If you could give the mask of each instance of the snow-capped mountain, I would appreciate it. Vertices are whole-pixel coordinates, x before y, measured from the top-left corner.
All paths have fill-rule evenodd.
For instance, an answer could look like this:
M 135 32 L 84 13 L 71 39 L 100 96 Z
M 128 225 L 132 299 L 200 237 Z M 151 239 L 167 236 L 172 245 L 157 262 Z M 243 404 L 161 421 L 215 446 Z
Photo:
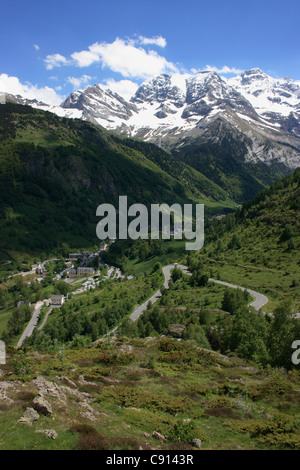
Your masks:
M 259 69 L 253 69 L 243 73 L 238 76 L 228 80 L 228 84 L 233 87 L 248 99 L 259 115 L 274 125 L 278 124 L 283 129 L 300 136 L 300 82 L 296 82 L 290 78 L 278 79 L 274 79 L 263 72 Z
M 73 109 L 81 112 L 80 117 L 99 124 L 108 123 L 115 123 L 119 121 L 127 121 L 137 110 L 135 106 L 131 103 L 126 102 L 121 96 L 109 90 L 103 90 L 99 85 L 95 85 L 87 88 L 84 92 L 78 91 L 73 93 L 62 103 L 61 107 L 64 109 Z
M 230 79 L 224 79 L 215 72 L 207 71 L 192 75 L 164 74 L 143 83 L 129 102 L 109 90 L 105 90 L 99 85 L 92 86 L 83 91 L 76 91 L 69 96 L 60 107 L 48 107 L 49 110 L 59 115 L 87 120 L 123 135 L 137 138 L 156 143 L 165 148 L 180 148 L 190 143 L 223 145 L 225 138 L 227 147 L 237 158 L 246 162 L 263 162 L 269 164 L 281 164 L 290 169 L 299 166 L 300 156 L 300 83 L 288 78 L 284 79 L 275 79 L 267 75 L 259 69 L 252 69 Z M 32 103 L 34 107 L 46 108 L 43 104 Z

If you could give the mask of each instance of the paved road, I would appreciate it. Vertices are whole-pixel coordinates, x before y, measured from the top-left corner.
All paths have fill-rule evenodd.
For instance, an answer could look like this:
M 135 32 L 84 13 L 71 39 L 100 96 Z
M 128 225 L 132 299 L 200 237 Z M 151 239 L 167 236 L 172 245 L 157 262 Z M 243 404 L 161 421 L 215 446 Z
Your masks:
M 253 307 L 256 311 L 259 311 L 269 300 L 266 296 L 253 290 L 242 287 L 222 281 L 209 278 L 209 281 L 226 286 L 232 288 L 236 289 L 237 288 L 243 291 L 247 290 L 252 297 L 254 297 L 254 301 L 253 301 L 248 305 Z
M 244 290 L 247 290 L 254 299 L 255 300 L 248 304 L 253 307 L 257 312 L 268 302 L 268 298 L 264 295 L 255 291 L 239 286 L 222 281 L 211 278 L 209 278 L 209 281 L 232 288 Z M 43 302 L 44 301 L 39 301 L 35 306 L 35 310 L 29 323 L 21 337 L 16 347 L 20 347 L 26 337 L 31 335 L 36 324 Z M 153 304 L 162 296 L 161 291 L 157 290 L 150 298 L 141 305 L 135 307 L 133 312 L 129 317 L 132 321 L 136 321 L 143 313 L 147 308 L 149 301 Z M 176 263 L 171 265 L 164 266 L 162 269 L 165 279 L 164 284 L 164 288 L 168 289 L 171 276 L 171 272 L 176 266 L 182 270 L 184 274 L 191 275 L 187 267 Z M 39 331 L 44 326 L 51 311 L 50 307 L 42 324 L 39 328 Z M 117 326 L 104 336 L 107 336 L 115 333 L 118 327 Z M 101 280 L 108 279 L 113 270 L 110 266 L 107 276 Z M 83 289 L 79 289 L 72 294 L 82 293 Z M 296 313 L 295 317 L 300 319 L 300 313 Z M 93 344 L 97 344 L 101 338 L 93 343 Z
M 26 337 L 31 336 L 34 329 L 36 325 L 42 307 L 44 303 L 44 301 L 38 301 L 35 305 L 33 313 L 31 319 L 28 324 L 19 340 L 17 344 L 17 348 L 21 347 Z
M 252 297 L 254 297 L 254 301 L 253 301 L 248 305 L 252 307 L 257 311 L 259 311 L 269 300 L 266 296 L 253 290 L 249 289 L 229 283 L 211 278 L 209 278 L 209 281 L 226 286 L 232 288 L 237 289 L 237 288 L 243 291 L 247 290 Z M 176 265 L 186 274 L 191 275 L 191 273 L 189 272 L 187 267 L 182 265 Z
M 18 276 L 24 276 L 22 277 L 29 275 L 36 274 L 36 269 L 33 269 L 29 271 L 25 271 L 14 274 L 9 276 L 9 278 L 15 277 Z
M 153 304 L 159 299 L 162 295 L 160 290 L 158 290 L 146 301 L 141 305 L 135 307 L 134 311 L 133 312 L 129 317 L 132 321 L 136 321 L 142 314 L 147 308 L 149 301 Z M 162 268 L 163 273 L 165 278 L 164 284 L 164 288 L 168 290 L 170 280 L 171 278 L 171 270 L 174 269 L 175 265 L 167 265 Z

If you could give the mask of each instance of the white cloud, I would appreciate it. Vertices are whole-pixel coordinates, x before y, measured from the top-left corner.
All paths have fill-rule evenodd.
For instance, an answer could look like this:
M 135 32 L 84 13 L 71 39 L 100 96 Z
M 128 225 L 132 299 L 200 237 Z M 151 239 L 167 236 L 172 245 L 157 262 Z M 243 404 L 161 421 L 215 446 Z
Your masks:
M 85 50 L 78 52 L 74 52 L 71 56 L 75 63 L 78 67 L 87 67 L 91 65 L 96 62 L 100 62 L 100 58 L 97 53 Z
M 68 61 L 65 57 L 60 54 L 56 53 L 57 54 L 47 55 L 45 60 L 44 60 L 46 64 L 46 68 L 49 70 L 51 70 L 55 67 L 59 67 L 63 65 L 67 65 L 68 63 Z
M 87 50 L 78 51 L 71 54 L 71 60 L 68 60 L 63 56 L 59 54 L 48 55 L 45 60 L 47 69 L 51 69 L 56 66 L 67 65 L 74 65 L 81 68 L 90 66 L 96 63 L 101 63 L 103 68 L 107 67 L 111 70 L 120 74 L 127 78 L 138 78 L 147 79 L 165 72 L 177 72 L 178 70 L 174 64 L 153 50 L 147 50 L 140 45 L 156 45 L 161 47 L 165 47 L 167 41 L 161 36 L 149 38 L 141 36 L 136 40 L 125 40 L 117 38 L 111 43 L 97 42 L 89 46 Z
M 226 65 L 221 68 L 215 67 L 214 66 L 206 65 L 205 71 L 213 71 L 219 74 L 239 74 L 243 72 L 244 70 L 233 67 L 230 67 Z
M 11 94 L 16 95 L 20 95 L 25 98 L 32 99 L 36 99 L 45 103 L 52 105 L 56 105 L 60 104 L 63 100 L 65 96 L 58 95 L 54 89 L 46 86 L 41 88 L 28 82 L 26 84 L 22 84 L 17 77 L 8 76 L 7 74 L 0 74 L 0 91 Z
M 152 50 L 146 51 L 145 49 L 136 47 L 130 42 L 126 42 L 123 40 L 118 38 L 112 43 L 96 43 L 90 46 L 89 50 L 93 53 L 97 54 L 101 61 L 103 67 L 108 67 L 113 71 L 121 74 L 125 77 L 133 77 L 146 79 L 168 71 L 176 72 L 178 68 L 172 63 L 167 61 L 165 57 L 161 56 L 156 52 Z
M 36 51 L 40 50 L 40 47 L 38 45 L 34 44 L 33 46 Z
M 83 75 L 80 77 L 67 77 L 67 81 L 72 84 L 75 89 L 81 88 L 83 86 L 87 85 L 89 81 L 93 79 L 93 77 L 87 75 Z
M 100 86 L 105 89 L 109 89 L 122 97 L 126 100 L 128 101 L 135 93 L 139 85 L 136 83 L 130 80 L 124 80 L 116 81 L 113 79 L 107 79 L 104 86 L 101 82 Z
M 155 45 L 164 48 L 167 44 L 167 43 L 166 39 L 161 36 L 151 37 L 153 38 L 148 38 L 143 36 L 139 36 L 139 41 L 141 44 L 148 45 Z

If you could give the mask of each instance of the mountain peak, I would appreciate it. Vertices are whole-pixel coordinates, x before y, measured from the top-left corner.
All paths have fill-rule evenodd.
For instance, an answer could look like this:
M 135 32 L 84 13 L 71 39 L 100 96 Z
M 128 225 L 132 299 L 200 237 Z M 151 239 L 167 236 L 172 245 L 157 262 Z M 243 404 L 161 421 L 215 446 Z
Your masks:
M 267 75 L 259 68 L 253 68 L 248 70 L 247 70 L 242 73 L 242 74 L 249 75 Z
M 167 74 L 162 74 L 141 84 L 134 96 L 131 100 L 131 102 L 136 103 L 155 102 L 162 103 L 168 101 L 174 104 L 178 107 L 182 106 L 184 101 L 184 96 L 182 91 L 174 82 L 171 75 Z

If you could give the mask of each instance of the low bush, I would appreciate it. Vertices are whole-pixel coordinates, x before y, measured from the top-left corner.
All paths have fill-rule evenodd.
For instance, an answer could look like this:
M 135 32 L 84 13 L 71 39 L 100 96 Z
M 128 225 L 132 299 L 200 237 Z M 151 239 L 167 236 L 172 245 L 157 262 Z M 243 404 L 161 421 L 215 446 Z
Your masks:
M 188 443 L 189 442 L 196 437 L 195 432 L 195 426 L 193 422 L 191 421 L 186 422 L 184 421 L 177 421 L 173 426 L 170 431 L 168 437 L 170 439 L 174 441 L 180 441 Z
M 78 450 L 139 450 L 141 446 L 144 449 L 150 449 L 149 445 L 138 439 L 123 437 L 123 436 L 111 438 L 99 433 L 94 427 L 84 424 L 73 425 L 69 430 L 73 433 L 79 433 L 80 435 L 77 445 Z
M 115 387 L 104 390 L 101 397 L 98 400 L 101 401 L 106 397 L 112 398 L 119 405 L 123 407 L 147 408 L 153 411 L 162 411 L 174 415 L 181 412 L 187 412 L 192 410 L 192 402 L 185 398 L 179 397 L 173 398 L 173 397 L 144 392 L 132 387 L 122 386 L 115 386 Z
M 234 430 L 238 432 L 244 432 L 248 433 L 253 437 L 259 438 L 260 442 L 265 442 L 282 447 L 300 448 L 300 438 L 296 423 L 293 417 L 282 413 L 279 413 L 271 418 L 255 420 L 251 419 L 241 422 L 237 421 L 228 423 L 229 426 Z

